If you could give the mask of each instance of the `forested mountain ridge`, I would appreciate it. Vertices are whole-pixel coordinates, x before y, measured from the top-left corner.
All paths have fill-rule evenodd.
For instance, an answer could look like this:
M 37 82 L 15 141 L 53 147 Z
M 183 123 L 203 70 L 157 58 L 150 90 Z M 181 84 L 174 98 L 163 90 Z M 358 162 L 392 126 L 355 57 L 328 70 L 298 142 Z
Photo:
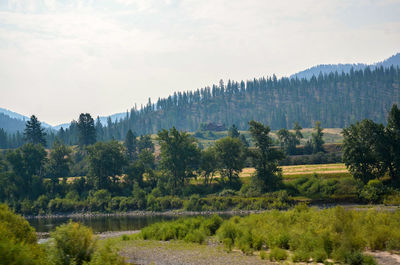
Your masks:
M 335 72 L 342 73 L 340 72 L 350 73 L 351 69 L 356 70 L 361 70 L 367 68 L 365 67 L 369 67 L 372 69 L 378 68 L 382 66 L 386 68 L 392 66 L 400 66 L 400 53 L 398 53 L 381 62 L 376 63 L 370 65 L 361 63 L 353 64 L 323 64 L 315 66 L 299 72 L 290 76 L 292 78 L 305 78 L 310 79 L 313 75 L 318 77 L 319 73 L 325 74 L 329 74 L 331 72 Z
M 6 132 L 10 133 L 14 133 L 18 131 L 22 132 L 24 130 L 25 126 L 25 121 L 29 120 L 29 117 L 20 114 L 3 108 L 0 108 L 0 128 L 4 129 Z M 42 122 L 42 126 L 46 128 L 51 128 L 52 126 L 44 122 Z
M 128 130 L 132 129 L 137 135 L 157 132 L 161 129 L 175 127 L 180 130 L 195 131 L 199 129 L 202 123 L 208 123 L 225 124 L 228 128 L 232 123 L 242 130 L 247 130 L 249 120 L 256 120 L 268 125 L 273 129 L 292 128 L 294 122 L 298 122 L 305 128 L 312 128 L 315 121 L 321 121 L 324 128 L 343 128 L 356 121 L 367 118 L 379 122 L 384 122 L 390 107 L 394 104 L 400 104 L 400 67 L 393 67 L 387 68 L 380 67 L 372 69 L 352 70 L 348 73 L 332 73 L 315 76 L 310 79 L 288 78 L 284 77 L 279 79 L 275 76 L 238 82 L 229 80 L 226 84 L 222 81 L 217 85 L 186 92 L 177 92 L 166 98 L 159 98 L 155 104 L 149 100 L 148 104 L 140 109 L 132 108 L 128 113 L 118 114 L 121 118 L 114 120 L 108 117 L 106 126 L 99 118 L 95 123 L 97 140 L 124 139 Z M 70 125 L 56 134 L 50 133 L 52 139 L 57 136 L 67 144 L 76 144 L 78 140 L 77 133 L 77 122 L 73 121 Z M 24 121 L 20 121 L 20 132 L 24 125 Z M 1 128 L 6 123 L 0 122 Z M 54 140 L 48 139 L 50 143 Z
M 17 118 L 10 117 L 9 115 L 2 113 L 0 113 L 0 128 L 4 130 L 9 133 L 14 133 L 18 131 L 23 131 L 25 127 L 25 121 Z
M 140 110 L 132 109 L 125 119 L 114 123 L 110 122 L 107 127 L 103 128 L 98 124 L 97 128 L 104 139 L 123 139 L 128 129 L 133 129 L 137 134 L 154 133 L 163 128 L 175 127 L 182 130 L 194 131 L 198 129 L 202 123 L 210 122 L 221 123 L 228 125 L 235 124 L 241 129 L 247 129 L 249 120 L 256 120 L 268 125 L 273 129 L 291 128 L 297 120 L 304 128 L 312 127 L 315 121 L 321 121 L 323 126 L 327 128 L 342 128 L 356 121 L 367 118 L 379 122 L 385 122 L 385 118 L 392 105 L 400 103 L 400 68 L 396 67 L 385 68 L 381 67 L 374 69 L 352 70 L 348 73 L 331 73 L 308 79 L 269 77 L 237 82 L 229 80 L 226 85 L 221 81 L 219 85 L 215 85 L 192 91 L 175 93 L 167 98 L 160 99 L 155 103 L 150 102 Z

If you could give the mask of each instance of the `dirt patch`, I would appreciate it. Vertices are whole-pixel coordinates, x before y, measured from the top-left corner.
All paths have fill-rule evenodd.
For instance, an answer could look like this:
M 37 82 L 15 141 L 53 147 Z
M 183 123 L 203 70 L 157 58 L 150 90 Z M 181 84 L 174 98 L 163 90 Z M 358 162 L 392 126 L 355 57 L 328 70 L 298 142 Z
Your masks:
M 400 255 L 398 254 L 392 254 L 388 252 L 379 251 L 373 252 L 369 252 L 371 251 L 365 253 L 372 256 L 373 256 L 380 265 L 399 265 L 400 263 Z
M 250 264 L 254 265 L 269 264 L 275 264 L 265 260 L 261 260 L 258 256 L 254 255 L 247 256 L 241 253 L 236 251 L 229 253 L 225 252 L 222 246 L 213 244 L 207 245 L 189 244 L 174 241 L 168 242 L 152 241 L 135 240 L 128 242 L 129 246 L 125 246 L 120 253 L 122 256 L 126 257 L 127 261 L 140 265 L 148 264 L 161 265 L 217 265 Z

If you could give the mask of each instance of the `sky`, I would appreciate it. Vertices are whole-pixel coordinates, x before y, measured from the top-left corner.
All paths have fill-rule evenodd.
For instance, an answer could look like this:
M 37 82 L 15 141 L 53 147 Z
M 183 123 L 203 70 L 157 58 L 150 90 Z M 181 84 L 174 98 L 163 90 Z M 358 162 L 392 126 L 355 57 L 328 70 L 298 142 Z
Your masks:
M 153 101 L 177 91 L 191 90 L 219 83 L 219 79 L 244 80 L 275 75 L 287 76 L 315 65 L 333 63 L 372 63 L 381 61 L 400 51 L 400 0 L 245 0 L 54 0 L 0 0 L 0 106 L 27 116 L 34 114 L 41 120 L 54 125 L 77 119 L 80 113 L 104 116 L 128 110 L 136 104 L 145 104 L 150 97 Z

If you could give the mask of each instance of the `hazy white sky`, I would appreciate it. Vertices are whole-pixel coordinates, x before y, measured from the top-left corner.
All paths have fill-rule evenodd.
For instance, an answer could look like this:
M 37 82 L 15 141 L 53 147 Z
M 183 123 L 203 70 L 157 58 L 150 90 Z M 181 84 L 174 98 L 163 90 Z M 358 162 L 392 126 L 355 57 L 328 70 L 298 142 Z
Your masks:
M 0 106 L 28 116 L 35 113 L 41 120 L 54 125 L 76 119 L 81 112 L 89 112 L 94 116 L 126 111 L 136 103 L 145 103 L 149 97 L 155 100 L 159 97 L 165 97 L 175 91 L 191 90 L 216 83 L 221 79 L 239 80 L 276 74 L 280 76 L 288 75 L 320 63 L 371 63 L 380 61 L 400 51 L 400 0 L 246 0 L 70 0 L 0 0 Z

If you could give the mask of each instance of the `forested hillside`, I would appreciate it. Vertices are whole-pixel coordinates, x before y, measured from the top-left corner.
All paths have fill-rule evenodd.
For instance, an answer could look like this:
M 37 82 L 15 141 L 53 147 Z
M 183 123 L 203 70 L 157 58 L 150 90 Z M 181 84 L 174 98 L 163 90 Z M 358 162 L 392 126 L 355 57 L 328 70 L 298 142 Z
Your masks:
M 13 118 L 6 114 L 2 113 L 0 113 L 0 128 L 4 129 L 6 132 L 10 133 L 14 133 L 18 131 L 23 131 L 23 130 L 25 127 L 25 121 L 21 119 L 15 118 Z
M 320 75 L 309 80 L 270 77 L 238 82 L 229 81 L 225 84 L 221 81 L 219 85 L 215 85 L 192 91 L 175 93 L 167 98 L 160 99 L 155 103 L 150 102 L 140 110 L 132 109 L 123 120 L 113 123 L 109 121 L 108 126 L 103 128 L 97 123 L 97 130 L 103 139 L 123 139 L 130 128 L 139 134 L 154 133 L 163 128 L 170 128 L 174 126 L 179 129 L 193 131 L 197 130 L 201 124 L 207 122 L 222 123 L 227 125 L 236 124 L 239 129 L 247 129 L 249 120 L 256 120 L 268 125 L 273 129 L 286 128 L 291 128 L 297 120 L 304 128 L 312 127 L 315 121 L 320 121 L 325 128 L 342 128 L 358 120 L 368 118 L 380 123 L 385 122 L 385 118 L 392 104 L 400 104 L 400 69 L 396 67 L 386 68 L 381 67 L 376 69 L 352 70 L 348 73 L 331 73 L 327 75 Z

